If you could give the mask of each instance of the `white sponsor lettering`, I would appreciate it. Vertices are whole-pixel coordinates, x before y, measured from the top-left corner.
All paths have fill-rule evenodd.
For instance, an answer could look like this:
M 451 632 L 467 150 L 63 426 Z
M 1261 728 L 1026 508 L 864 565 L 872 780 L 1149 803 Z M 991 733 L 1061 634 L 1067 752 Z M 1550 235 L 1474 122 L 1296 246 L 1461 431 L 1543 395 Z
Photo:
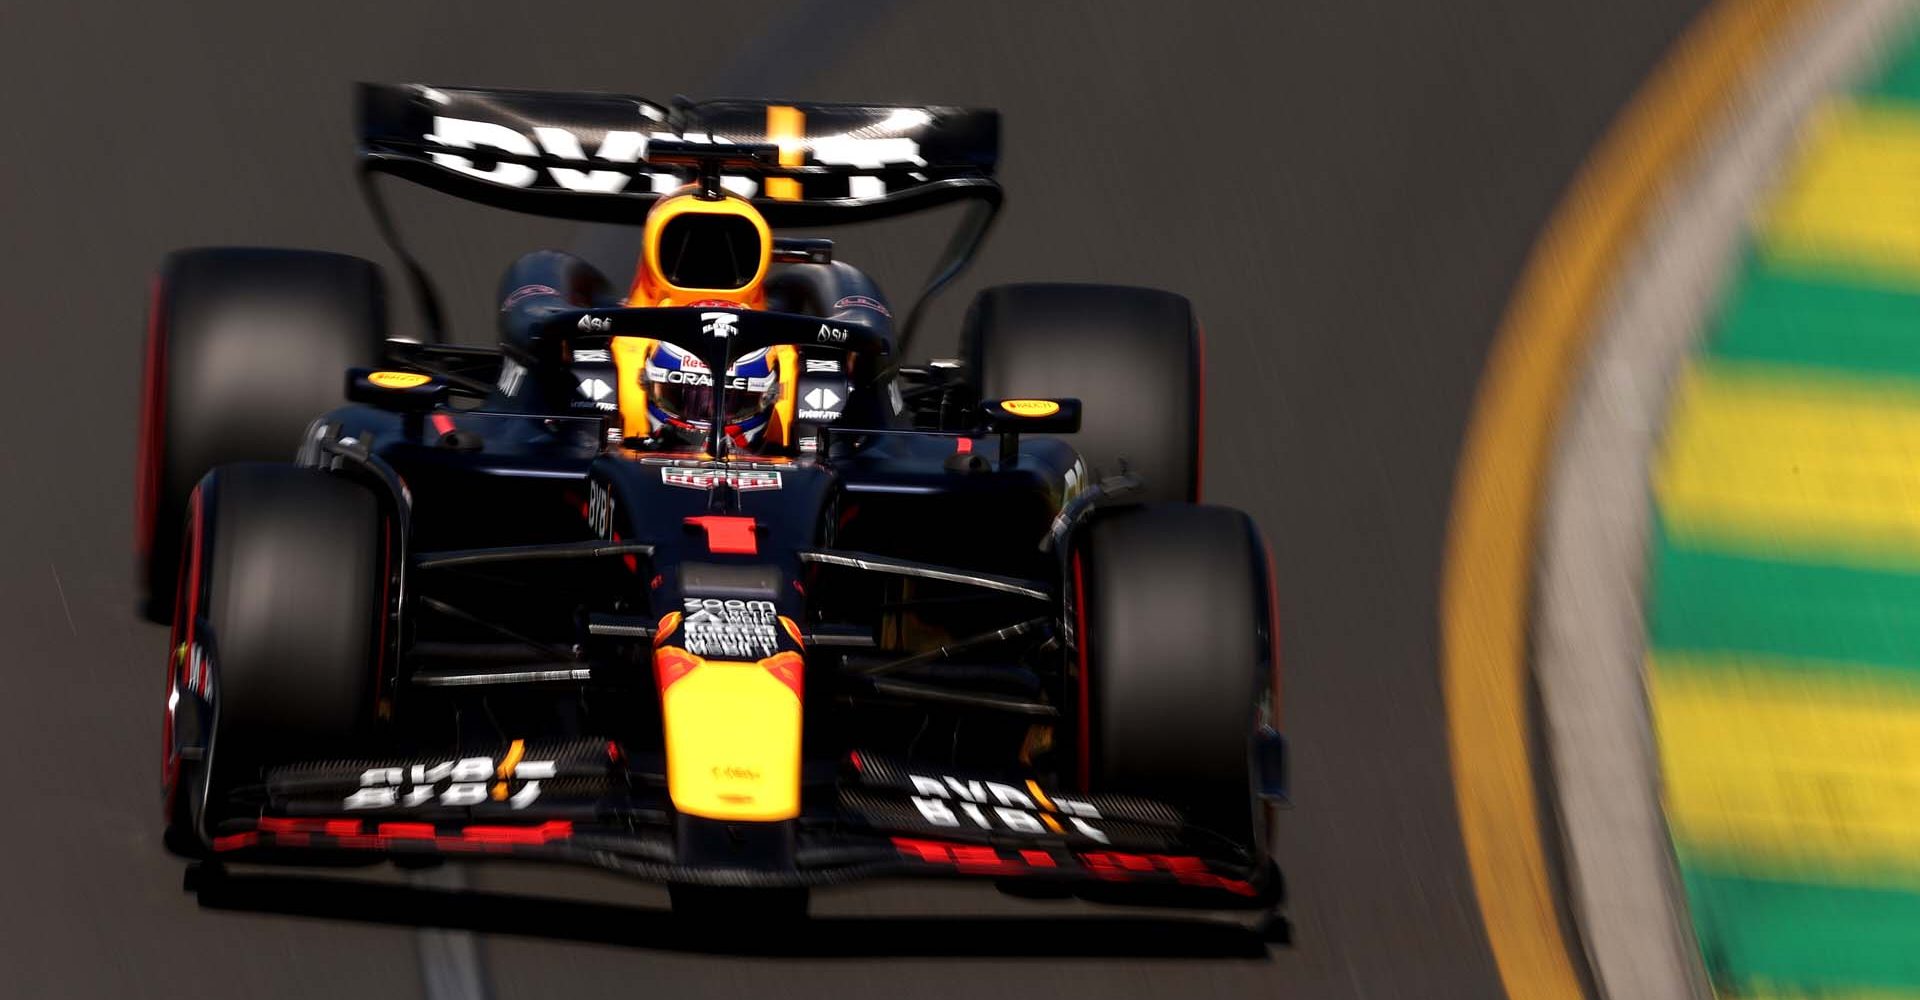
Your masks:
M 487 788 L 484 784 L 474 783 L 461 783 L 452 785 L 440 797 L 440 804 L 448 806 L 468 806 L 478 804 L 487 800 Z
M 944 780 L 957 797 L 967 802 L 976 803 L 984 801 L 987 796 L 983 784 L 978 781 L 964 781 L 947 775 Z
M 693 489 L 710 490 L 722 484 L 741 492 L 783 489 L 781 473 L 777 471 L 760 471 L 736 469 L 686 468 L 667 467 L 661 469 L 664 484 Z
M 712 386 L 712 378 L 705 370 L 693 371 L 678 369 L 667 369 L 650 366 L 646 374 L 649 381 L 700 386 Z M 774 375 L 754 377 L 730 376 L 727 381 L 727 388 L 735 391 L 766 392 L 774 385 Z
M 503 363 L 497 385 L 500 392 L 504 395 L 510 397 L 516 396 L 522 384 L 526 371 L 525 367 L 510 359 L 506 359 Z
M 774 655 L 778 648 L 777 613 L 772 602 L 759 600 L 685 598 L 681 643 L 690 653 L 701 656 L 715 656 L 739 659 L 760 659 Z
M 488 181 L 515 187 L 531 187 L 538 181 L 540 170 L 529 164 L 497 161 L 487 170 L 474 165 L 492 159 L 485 149 L 526 157 L 541 155 L 580 164 L 580 167 L 550 165 L 545 169 L 555 185 L 566 190 L 594 193 L 619 193 L 631 182 L 635 172 L 625 169 L 586 169 L 597 161 L 611 166 L 630 165 L 644 161 L 650 139 L 702 143 L 725 142 L 703 133 L 640 132 L 629 130 L 607 130 L 590 159 L 577 132 L 557 126 L 534 126 L 532 139 L 513 127 L 491 122 L 436 115 L 426 140 L 449 149 L 475 150 L 471 156 L 442 151 L 428 154 L 437 165 Z M 808 140 L 812 159 L 819 164 L 847 166 L 865 170 L 925 166 L 916 139 L 896 136 L 876 137 L 829 135 Z M 849 196 L 868 200 L 886 194 L 885 180 L 876 176 L 849 177 Z M 875 128 L 891 130 L 919 128 L 929 119 L 922 109 L 903 109 Z M 720 178 L 723 188 L 747 198 L 759 191 L 756 180 L 731 173 Z M 667 193 L 680 186 L 681 179 L 676 173 L 655 171 L 644 174 L 652 191 Z
M 1005 806 L 1011 806 L 1031 811 L 1035 809 L 1034 805 L 1025 793 L 1011 786 L 995 782 L 989 781 L 985 783 L 986 789 L 994 800 Z
M 569 190 L 603 193 L 616 193 L 625 188 L 631 176 L 628 170 L 602 170 L 584 171 L 572 168 L 550 167 L 548 171 L 558 185 Z M 634 163 L 644 156 L 647 140 L 641 133 L 621 130 L 608 130 L 596 155 L 598 159 L 619 163 Z M 541 146 L 549 155 L 570 160 L 586 160 L 579 137 L 569 130 L 555 127 L 535 127 L 534 132 Z
M 913 801 L 923 817 L 932 825 L 944 827 L 956 827 L 960 825 L 958 819 L 944 801 L 922 797 L 914 797 Z
M 1056 796 L 1052 800 L 1061 813 L 1093 819 L 1101 818 L 1101 814 L 1091 804 L 1078 800 Z
M 913 800 L 918 811 L 934 826 L 960 827 L 962 815 L 978 828 L 1041 836 L 1058 836 L 1066 833 L 1051 816 L 1063 818 L 1076 834 L 1103 844 L 1111 843 L 1107 834 L 1086 821 L 1102 818 L 1097 809 L 1087 802 L 1056 796 L 1031 796 L 1016 786 L 999 782 L 908 773 L 907 779 L 914 793 Z
M 684 598 L 683 603 L 683 612 L 688 622 L 705 621 L 719 621 L 764 623 L 771 624 L 777 622 L 777 612 L 773 603 L 765 600 L 753 600 L 706 598 Z
M 702 331 L 716 337 L 729 337 L 735 335 L 737 322 L 739 318 L 738 313 L 728 312 L 704 312 L 699 315 L 703 322 Z
M 992 813 L 1003 825 L 1016 832 L 1038 835 L 1048 832 L 1039 819 L 1029 812 L 1006 807 L 996 807 Z
M 447 147 L 472 149 L 478 146 L 488 146 L 505 152 L 527 156 L 536 155 L 534 144 L 524 135 L 515 129 L 495 123 L 437 116 L 433 120 L 433 132 L 425 136 L 427 140 Z M 440 166 L 484 180 L 516 187 L 532 186 L 539 173 L 534 167 L 522 164 L 497 161 L 491 169 L 478 169 L 468 157 L 442 153 L 429 153 L 431 159 Z
M 1083 835 L 1104 844 L 1110 843 L 1110 839 L 1104 833 L 1088 824 L 1082 819 L 1078 817 L 1069 817 L 1068 822 L 1079 832 Z
M 551 760 L 521 760 L 504 775 L 500 773 L 500 764 L 490 757 L 471 757 L 431 764 L 415 764 L 410 767 L 382 766 L 365 769 L 360 776 L 361 787 L 343 801 L 343 809 L 352 810 L 415 808 L 431 804 L 454 807 L 475 806 L 493 797 L 495 785 L 502 788 L 501 794 L 514 809 L 524 809 L 540 797 L 540 780 L 554 778 L 557 764 Z M 505 790 L 516 781 L 522 784 L 509 795 Z
M 591 482 L 588 515 L 589 528 L 600 538 L 611 538 L 612 516 L 615 504 L 610 488 L 605 481 L 596 479 Z
M 846 136 L 825 136 L 811 140 L 813 158 L 817 163 L 875 170 L 885 167 L 902 165 L 925 166 L 927 162 L 919 155 L 917 142 L 910 138 L 857 138 Z

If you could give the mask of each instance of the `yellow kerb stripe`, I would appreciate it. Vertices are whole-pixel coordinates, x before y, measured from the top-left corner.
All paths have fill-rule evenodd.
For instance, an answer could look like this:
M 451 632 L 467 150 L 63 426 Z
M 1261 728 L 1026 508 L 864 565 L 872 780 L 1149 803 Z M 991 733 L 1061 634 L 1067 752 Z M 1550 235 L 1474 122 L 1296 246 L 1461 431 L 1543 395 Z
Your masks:
M 1790 259 L 1867 269 L 1911 280 L 1920 276 L 1920 153 L 1920 112 L 1886 106 L 1845 104 L 1829 108 L 1820 115 L 1802 161 L 1762 220 L 1762 246 L 1769 252 Z
M 1685 373 L 1655 476 L 1655 487 L 1670 531 L 1678 538 L 1744 542 L 1772 550 L 1830 550 L 1852 561 L 1879 564 L 1920 563 L 1920 395 L 1897 382 L 1717 363 Z
M 1841 665 L 1798 664 L 1741 654 L 1738 662 L 1657 653 L 1648 671 L 1668 820 L 1676 840 L 1691 847 L 1741 857 L 1778 875 L 1813 872 L 1826 879 L 1855 871 L 1858 881 L 1920 883 L 1920 675 L 1912 683 L 1849 672 Z

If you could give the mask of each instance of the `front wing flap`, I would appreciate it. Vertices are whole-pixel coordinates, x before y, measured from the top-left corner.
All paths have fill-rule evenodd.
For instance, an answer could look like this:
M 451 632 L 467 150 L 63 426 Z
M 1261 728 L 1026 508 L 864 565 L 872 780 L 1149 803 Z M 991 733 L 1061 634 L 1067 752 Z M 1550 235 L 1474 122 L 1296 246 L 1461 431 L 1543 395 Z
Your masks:
M 873 878 L 978 877 L 1098 887 L 1103 898 L 1139 894 L 1219 907 L 1265 907 L 1278 886 L 1245 850 L 1184 823 L 1178 811 L 1161 803 L 1125 796 L 1072 796 L 1050 793 L 1033 777 L 946 773 L 857 752 L 809 791 L 807 811 L 791 823 L 791 864 L 685 864 L 679 858 L 674 814 L 660 776 L 607 741 L 579 740 L 553 744 L 515 743 L 498 755 L 447 760 L 343 761 L 300 765 L 272 771 L 250 817 L 219 821 L 209 847 L 220 860 L 298 864 L 361 855 L 503 858 L 587 865 L 656 882 L 752 888 L 823 886 Z

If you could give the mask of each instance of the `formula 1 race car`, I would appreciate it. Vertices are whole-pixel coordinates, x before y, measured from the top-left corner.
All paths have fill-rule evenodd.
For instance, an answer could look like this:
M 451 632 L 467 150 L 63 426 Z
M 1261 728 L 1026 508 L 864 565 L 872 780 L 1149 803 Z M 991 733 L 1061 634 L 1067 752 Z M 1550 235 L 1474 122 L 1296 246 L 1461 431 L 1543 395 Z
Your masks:
M 668 884 L 677 911 L 804 913 L 808 888 L 869 877 L 980 876 L 1015 894 L 1272 910 L 1281 885 L 1267 848 L 1270 807 L 1284 795 L 1271 566 L 1257 528 L 1242 512 L 1200 504 L 1202 371 L 1198 327 L 1186 298 L 1140 287 L 1022 284 L 983 290 L 966 316 L 960 358 L 901 364 L 923 304 L 970 260 L 999 205 L 997 113 L 977 109 L 727 101 L 659 103 L 612 95 L 361 85 L 359 157 L 367 198 L 422 307 L 422 337 L 389 338 L 381 272 L 367 260 L 311 251 L 217 248 L 172 254 L 156 285 L 147 352 L 138 518 L 148 617 L 170 625 L 164 787 L 165 844 L 201 863 L 500 857 L 588 864 Z M 450 344 L 433 283 L 394 235 L 378 174 L 518 212 L 639 226 L 640 258 L 626 289 L 574 255 L 541 250 L 512 263 L 501 286 L 497 347 Z M 823 240 L 773 233 L 963 204 L 961 228 L 900 330 L 882 291 Z

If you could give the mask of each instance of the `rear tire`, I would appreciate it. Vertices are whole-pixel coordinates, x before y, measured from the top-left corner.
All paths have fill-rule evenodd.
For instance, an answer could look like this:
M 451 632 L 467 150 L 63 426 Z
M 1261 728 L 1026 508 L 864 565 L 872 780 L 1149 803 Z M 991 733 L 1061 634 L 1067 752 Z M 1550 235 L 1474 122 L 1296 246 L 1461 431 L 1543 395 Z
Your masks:
M 313 251 L 248 248 L 205 248 L 177 252 L 167 257 L 155 287 L 147 349 L 136 530 L 143 573 L 146 617 L 161 624 L 170 621 L 188 494 L 211 467 L 234 462 L 291 460 L 310 421 L 342 403 L 346 368 L 380 363 L 387 334 L 385 288 L 377 266 L 361 258 Z
M 1202 378 L 1199 330 L 1189 301 L 1183 296 L 1148 288 L 1086 284 L 1014 284 L 983 289 L 970 308 L 963 331 L 962 349 L 982 398 L 1059 397 L 1082 401 L 1082 429 L 1068 438 L 1098 479 L 1126 470 L 1141 480 L 1143 491 L 1134 495 L 1148 501 L 1197 500 L 1201 478 Z
M 327 472 L 285 465 L 224 465 L 206 476 L 200 487 L 202 576 L 199 591 L 188 599 L 206 622 L 205 646 L 212 664 L 214 717 L 207 763 L 212 769 L 208 799 L 195 810 L 219 809 L 228 790 L 257 782 L 259 768 L 309 756 L 342 751 L 370 729 L 384 656 L 392 550 L 388 524 L 375 494 L 366 486 Z
M 1273 649 L 1265 548 L 1252 521 L 1239 511 L 1221 507 L 1169 504 L 1103 510 L 1082 528 L 1071 558 L 1081 705 L 1077 751 L 1084 784 L 1089 791 L 1135 794 L 1180 807 L 1190 823 L 1226 838 L 1264 865 L 1267 851 L 1264 806 L 1256 792 L 1253 750 L 1258 710 L 1270 684 Z

